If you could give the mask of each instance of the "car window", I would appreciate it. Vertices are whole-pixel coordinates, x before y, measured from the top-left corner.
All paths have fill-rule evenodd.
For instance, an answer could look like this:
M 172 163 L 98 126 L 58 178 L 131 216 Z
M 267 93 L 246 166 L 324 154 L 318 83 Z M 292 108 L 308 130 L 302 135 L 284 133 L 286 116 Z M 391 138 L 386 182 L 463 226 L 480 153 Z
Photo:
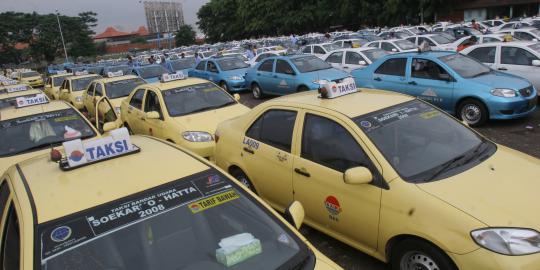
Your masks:
M 406 39 L 413 43 L 416 43 L 416 37 L 410 37 Z
M 142 109 L 142 103 L 144 95 L 145 90 L 143 89 L 139 89 L 132 97 L 129 104 L 130 104 L 130 106 L 134 107 L 140 110 Z
M 515 32 L 514 34 L 519 40 L 530 41 L 534 39 L 536 38 L 532 35 L 528 33 L 524 32 Z
M 388 42 L 382 42 L 381 48 L 386 51 L 392 51 L 392 49 L 395 49 L 397 52 L 397 50 L 396 46 L 395 46 Z
M 501 56 L 501 63 L 503 64 L 518 65 L 526 65 L 531 66 L 533 60 L 538 60 L 538 58 L 531 53 L 521 48 L 515 47 L 504 46 L 502 47 Z
M 273 70 L 273 66 L 274 60 L 272 59 L 270 59 L 265 61 L 259 66 L 258 70 L 261 71 L 268 72 L 272 72 Z
M 145 83 L 141 78 L 137 77 L 138 78 L 133 78 L 121 80 L 110 82 L 105 83 L 106 94 L 108 98 L 113 99 L 125 97 L 127 97 L 136 87 Z
M 492 46 L 493 47 L 483 47 L 477 48 L 471 51 L 468 55 L 478 60 L 483 63 L 495 63 L 496 47 Z
M 494 21 L 492 22 L 493 26 L 499 26 L 504 23 L 500 21 Z
M 326 118 L 310 114 L 306 114 L 302 136 L 301 157 L 338 171 L 343 172 L 351 168 L 361 166 L 367 166 L 367 156 L 349 132 L 343 127 L 337 123 Z
M 264 54 L 260 54 L 255 60 L 255 62 L 259 62 L 269 57 L 274 56 L 276 55 L 272 53 L 262 53 Z
M 514 27 L 514 24 L 510 23 L 508 24 L 507 24 L 501 27 L 501 29 L 510 29 Z
M 226 71 L 231 70 L 240 69 L 249 67 L 249 64 L 248 64 L 241 60 L 237 58 L 229 58 L 225 59 L 217 60 L 220 70 Z
M 94 96 L 94 92 L 95 84 L 97 83 L 94 83 L 90 84 L 90 85 L 87 90 L 87 95 L 92 96 Z
M 198 70 L 204 71 L 205 70 L 205 66 L 206 62 L 205 61 L 201 61 L 196 67 L 197 71 Z
M 276 65 L 276 73 L 286 74 L 290 75 L 294 74 L 294 72 L 292 68 L 286 61 L 282 60 L 277 60 Z
M 492 37 L 484 37 L 483 39 L 483 43 L 499 42 L 500 40 L 497 39 Z
M 103 92 L 101 83 L 96 83 L 95 86 L 95 96 L 103 96 Z
M 82 91 L 86 89 L 87 89 L 88 85 L 94 80 L 95 80 L 102 77 L 98 75 L 95 76 L 85 77 L 84 78 L 74 79 L 71 81 L 71 90 L 74 91 Z M 68 88 L 70 82 L 68 80 Z
M 146 96 L 144 110 L 146 112 L 150 112 L 155 111 L 162 115 L 161 110 L 161 106 L 157 94 L 153 91 L 148 90 Z
M 420 37 L 418 43 L 420 45 L 425 41 L 427 42 L 429 46 L 436 46 L 436 45 L 431 39 L 423 37 Z M 434 38 L 435 41 L 440 43 L 441 44 L 446 44 L 451 42 L 447 39 L 441 36 L 437 36 L 441 38 L 438 39 Z M 443 42 L 440 42 L 441 41 Z
M 342 62 L 343 55 L 343 51 L 338 51 L 340 52 L 335 52 L 329 55 L 327 59 L 326 58 L 326 62 L 331 63 L 341 64 Z
M 441 66 L 434 62 L 429 60 L 423 59 L 414 58 L 412 62 L 411 69 L 411 77 L 424 79 L 437 80 L 442 80 L 445 78 L 449 78 L 447 72 Z M 447 75 L 445 76 L 443 77 L 443 75 Z
M 70 89 L 70 81 L 68 80 L 66 80 L 66 83 L 64 88 L 66 89 Z
M 405 76 L 405 72 L 407 59 L 405 58 L 395 58 L 387 60 L 377 68 L 375 72 L 376 74 L 380 74 L 398 76 Z
M 369 44 L 368 47 L 377 48 L 379 48 L 379 42 L 376 42 Z
M 302 52 L 305 53 L 309 53 L 307 54 L 311 53 L 311 46 L 305 46 L 307 47 L 303 48 Z
M 296 118 L 297 112 L 285 110 L 269 110 L 259 117 L 246 132 L 246 136 L 257 140 L 261 142 L 280 149 L 286 151 L 290 152 L 294 125 Z
M 324 49 L 319 46 L 314 46 L 313 49 L 314 49 L 313 52 L 315 54 L 324 54 L 326 53 Z
M 367 62 L 359 53 L 353 52 L 347 52 L 346 55 L 345 60 L 345 64 L 359 65 L 360 61 L 363 61 L 367 63 Z
M 211 72 L 218 73 L 218 71 L 217 67 L 212 61 L 208 61 L 207 64 L 207 71 Z
M 6 223 L 5 224 L 3 230 L 4 233 L 2 241 L 1 260 L 2 269 L 19 269 L 20 261 L 20 238 L 19 223 L 17 215 L 14 207 L 12 202 L 8 211 Z

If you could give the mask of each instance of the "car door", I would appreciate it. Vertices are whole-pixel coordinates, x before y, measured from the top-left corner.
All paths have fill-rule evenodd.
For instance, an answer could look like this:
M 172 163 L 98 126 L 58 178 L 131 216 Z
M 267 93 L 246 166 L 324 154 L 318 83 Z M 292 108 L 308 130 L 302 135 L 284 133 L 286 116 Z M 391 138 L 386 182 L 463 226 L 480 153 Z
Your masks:
M 312 47 L 313 46 L 310 45 L 306 46 L 302 49 L 302 53 L 311 54 L 312 52 Z
M 140 133 L 145 134 L 141 119 L 144 117 L 143 106 L 143 102 L 144 96 L 146 89 L 138 89 L 131 97 L 127 111 L 127 115 L 125 119 L 129 126 L 128 128 L 134 133 Z
M 405 88 L 407 84 L 406 79 L 407 57 L 400 57 L 398 58 L 392 58 L 387 60 L 376 68 L 372 76 L 372 84 L 375 89 L 382 89 L 395 91 L 399 92 L 406 93 Z
M 204 60 L 200 62 L 199 63 L 192 71 L 193 77 L 204 78 L 206 79 L 207 77 L 205 73 L 206 69 L 206 62 L 208 62 Z
M 23 224 L 19 221 L 19 212 L 12 198 L 14 198 L 11 193 L 7 178 L 3 179 L 0 188 L 0 216 L 1 220 L 0 224 L 1 228 L 0 232 L 1 234 L 0 251 L 0 262 L 2 262 L 2 269 L 20 269 L 22 259 L 20 251 L 24 249 L 24 245 L 21 249 L 23 243 L 20 232 L 25 228 L 19 226 L 19 224 Z
M 114 129 L 118 128 L 122 126 L 122 122 L 120 118 L 116 112 L 107 95 L 102 97 L 97 100 L 94 112 L 95 111 L 99 112 L 94 114 L 95 121 L 94 124 L 96 128 L 102 135 L 108 133 L 104 129 L 105 123 L 114 123 Z
M 93 96 L 90 98 L 89 98 L 88 102 L 90 106 L 88 107 L 86 107 L 88 112 L 90 115 L 94 115 L 95 113 L 95 106 L 98 100 L 103 96 L 104 96 L 103 92 L 103 90 L 104 92 L 102 83 L 98 82 L 96 82 L 94 86 Z
M 146 134 L 160 138 L 163 138 L 163 129 L 164 121 L 163 123 L 164 118 L 162 108 L 161 110 L 161 105 L 158 94 L 153 90 L 148 89 L 146 93 L 144 100 L 144 114 L 141 120 L 141 126 L 142 130 L 141 133 Z M 145 114 L 150 112 L 157 112 L 161 118 L 155 119 L 148 119 Z
M 414 57 L 412 59 L 409 71 L 410 72 L 408 84 L 408 94 L 427 101 L 447 111 L 453 111 L 454 89 L 454 80 L 450 75 L 447 70 L 432 60 Z
M 85 108 L 89 113 L 91 111 L 87 108 L 93 107 L 94 94 L 95 84 L 98 82 L 92 82 L 88 87 L 83 94 L 83 104 Z M 65 83 L 67 80 L 63 82 Z
M 272 89 L 274 93 L 279 94 L 285 94 L 294 92 L 296 89 L 295 84 L 296 74 L 293 69 L 291 65 L 286 61 L 281 59 L 277 59 L 275 65 L 275 70 L 274 74 L 271 79 L 272 83 Z
M 264 92 L 268 92 L 269 93 L 274 91 L 273 88 L 272 81 L 274 65 L 275 60 L 273 59 L 266 59 L 268 60 L 263 60 L 262 64 L 258 66 L 256 74 L 257 82 L 258 80 L 259 85 Z
M 205 74 L 206 77 L 205 78 L 216 83 L 219 83 L 219 71 L 217 66 L 215 62 L 213 61 L 207 61 L 207 66 Z
M 344 71 L 349 72 L 353 70 L 358 68 L 362 68 L 368 65 L 368 61 L 360 54 L 356 52 L 351 51 L 347 51 L 345 56 L 343 68 Z
M 292 186 L 292 160 L 291 152 L 298 112 L 293 109 L 282 107 L 274 107 L 268 109 L 259 115 L 246 131 L 242 147 L 244 168 L 252 181 L 258 194 L 274 207 L 282 211 L 292 202 L 293 195 Z
M 311 111 L 307 111 L 303 120 L 302 132 L 297 136 L 301 143 L 297 146 L 301 149 L 295 151 L 293 166 L 293 178 L 294 200 L 301 202 L 304 207 L 306 215 L 306 221 L 318 228 L 357 242 L 371 250 L 376 250 L 377 244 L 380 203 L 382 191 L 380 187 L 371 184 L 361 185 L 352 185 L 344 182 L 344 172 L 349 169 L 357 167 L 366 167 L 379 179 L 380 175 L 367 155 L 351 129 L 341 121 L 327 118 L 327 114 Z
M 344 58 L 343 60 L 344 52 L 342 51 L 337 51 L 332 53 L 324 60 L 331 65 L 333 67 L 338 69 L 343 70 L 344 64 Z
M 508 45 L 503 45 L 500 49 L 500 63 L 496 67 L 496 69 L 505 72 L 519 76 L 527 79 L 533 83 L 538 90 L 540 86 L 540 68 L 535 66 L 531 63 L 535 60 L 540 60 L 537 56 L 525 49 L 516 46 Z
M 474 49 L 470 51 L 467 55 L 474 58 L 479 61 L 495 69 L 497 69 L 496 63 L 495 62 L 497 54 L 497 46 L 493 45 L 494 46 L 479 47 Z

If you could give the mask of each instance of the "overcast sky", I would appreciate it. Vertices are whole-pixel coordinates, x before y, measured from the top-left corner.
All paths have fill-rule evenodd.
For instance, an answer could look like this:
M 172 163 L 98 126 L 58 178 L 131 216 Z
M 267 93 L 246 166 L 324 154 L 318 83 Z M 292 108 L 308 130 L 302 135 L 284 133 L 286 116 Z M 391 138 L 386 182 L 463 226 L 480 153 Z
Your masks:
M 98 24 L 95 30 L 97 34 L 101 32 L 108 26 L 113 26 L 119 30 L 124 31 L 133 31 L 142 25 L 146 26 L 146 21 L 144 13 L 143 1 L 135 0 L 0 0 L 0 12 L 10 11 L 29 12 L 35 11 L 41 14 L 53 13 L 57 8 L 61 14 L 74 15 L 84 11 L 95 11 L 98 15 Z M 196 13 L 201 6 L 210 0 L 169 0 L 167 1 L 182 2 L 185 22 L 194 26 L 197 19 Z

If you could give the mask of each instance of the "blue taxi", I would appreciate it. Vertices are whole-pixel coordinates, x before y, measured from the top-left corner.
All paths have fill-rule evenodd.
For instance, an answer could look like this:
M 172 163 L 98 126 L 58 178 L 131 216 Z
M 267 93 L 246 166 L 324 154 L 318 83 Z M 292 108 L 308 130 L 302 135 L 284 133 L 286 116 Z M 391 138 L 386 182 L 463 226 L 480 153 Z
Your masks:
M 267 58 L 248 70 L 245 77 L 246 83 L 251 90 L 254 98 L 260 99 L 266 94 L 279 95 L 283 95 L 310 90 L 319 89 L 320 85 L 329 82 L 334 82 L 339 83 L 344 79 L 351 76 L 348 73 L 334 68 L 329 64 L 315 56 L 307 54 L 300 54 L 298 55 L 276 56 Z
M 249 65 L 243 61 L 235 57 L 217 57 L 215 58 L 207 59 L 200 61 L 194 69 L 189 70 L 188 75 L 191 77 L 195 77 L 205 79 L 214 82 L 227 91 L 233 91 L 235 92 L 247 89 L 244 76 Z
M 427 52 L 415 52 L 395 54 L 381 58 L 366 68 L 352 71 L 356 84 L 361 87 L 390 90 L 410 95 L 425 100 L 458 117 L 472 126 L 478 126 L 483 124 L 489 119 L 512 119 L 524 117 L 536 111 L 536 102 L 537 91 L 531 83 L 523 78 L 493 70 L 487 66 L 467 56 L 458 53 L 445 51 L 429 51 Z

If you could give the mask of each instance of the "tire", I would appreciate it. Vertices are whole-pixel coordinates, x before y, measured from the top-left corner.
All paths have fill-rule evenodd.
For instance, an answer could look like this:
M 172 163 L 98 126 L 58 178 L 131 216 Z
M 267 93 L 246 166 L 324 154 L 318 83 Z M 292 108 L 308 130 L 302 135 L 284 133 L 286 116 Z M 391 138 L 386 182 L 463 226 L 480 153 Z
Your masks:
M 487 108 L 483 103 L 475 99 L 466 99 L 459 103 L 457 114 L 458 118 L 468 123 L 469 126 L 474 127 L 480 126 L 486 123 L 489 117 Z
M 256 191 L 254 186 L 249 178 L 242 170 L 237 168 L 232 171 L 231 174 L 234 177 L 241 183 L 246 187 L 256 194 L 257 194 L 257 191 Z
M 255 99 L 261 99 L 265 96 L 264 95 L 261 88 L 260 87 L 257 83 L 253 83 L 251 87 L 252 94 Z
M 439 248 L 425 241 L 414 239 L 405 239 L 397 244 L 392 250 L 391 259 L 390 261 L 392 270 L 414 270 L 418 269 L 427 270 L 458 270 L 457 268 L 450 258 Z
M 297 90 L 297 92 L 304 92 L 310 90 L 305 86 L 300 86 Z
M 222 81 L 223 82 L 220 82 L 219 86 L 227 92 L 229 92 L 229 91 L 228 87 L 226 83 Z

